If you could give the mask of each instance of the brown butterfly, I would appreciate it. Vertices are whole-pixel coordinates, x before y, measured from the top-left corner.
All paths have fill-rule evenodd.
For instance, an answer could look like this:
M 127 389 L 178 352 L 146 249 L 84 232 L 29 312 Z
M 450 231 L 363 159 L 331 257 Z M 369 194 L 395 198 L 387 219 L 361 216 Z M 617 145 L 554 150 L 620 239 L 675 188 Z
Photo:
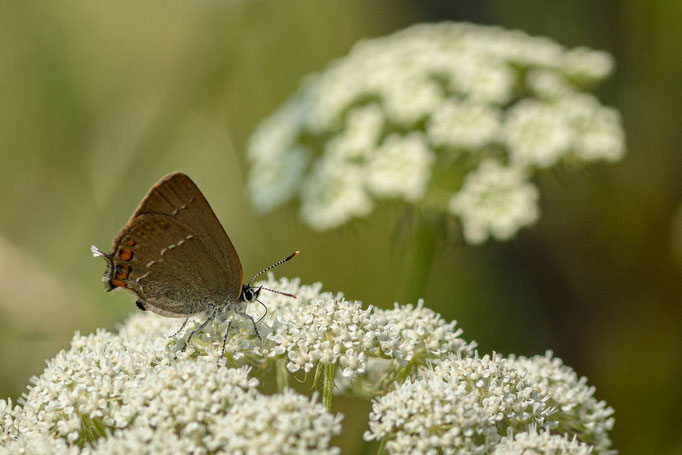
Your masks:
M 233 245 L 206 199 L 193 181 L 185 174 L 178 172 L 165 176 L 152 187 L 126 224 L 113 240 L 110 252 L 106 254 L 92 245 L 92 255 L 104 258 L 107 263 L 107 269 L 103 277 L 108 291 L 123 287 L 137 295 L 136 305 L 143 311 L 148 310 L 166 317 L 187 317 L 174 336 L 181 332 L 192 314 L 207 313 L 207 319 L 187 336 L 185 347 L 194 335 L 215 318 L 226 322 L 228 311 L 234 312 L 252 321 L 256 335 L 260 338 L 255 319 L 245 312 L 246 303 L 256 301 L 266 309 L 259 321 L 267 314 L 267 307 L 258 299 L 262 289 L 296 298 L 294 295 L 258 286 L 251 285 L 259 275 L 297 256 L 298 251 L 256 274 L 248 283 L 244 284 L 241 263 Z M 231 323 L 230 319 L 225 331 L 221 353 L 222 358 Z

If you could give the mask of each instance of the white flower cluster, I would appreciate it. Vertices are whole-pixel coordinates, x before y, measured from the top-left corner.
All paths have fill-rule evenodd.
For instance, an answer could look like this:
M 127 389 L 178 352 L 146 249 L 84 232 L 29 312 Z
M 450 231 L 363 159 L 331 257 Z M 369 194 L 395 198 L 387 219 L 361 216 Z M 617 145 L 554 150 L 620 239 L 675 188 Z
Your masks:
M 57 454 L 72 455 L 76 455 L 80 453 L 79 447 L 69 446 L 66 440 L 53 437 L 46 433 L 33 431 L 27 434 L 22 434 L 20 438 L 12 440 L 3 446 L 0 444 L 0 453 L 6 454 L 39 455 L 52 455 Z
M 300 370 L 308 372 L 318 365 L 338 364 L 342 370 L 342 376 L 347 377 L 364 373 L 369 352 L 376 350 L 380 340 L 388 338 L 385 327 L 380 327 L 372 316 L 371 309 L 363 309 L 361 303 L 342 300 L 317 300 L 303 306 L 295 305 L 284 315 L 283 322 L 277 331 L 268 335 L 268 339 L 274 342 L 275 346 L 267 354 L 273 357 L 281 355 L 287 355 L 287 368 L 292 374 Z
M 462 358 L 454 357 L 438 362 L 434 368 L 427 370 L 421 378 L 396 385 L 395 390 L 374 400 L 368 430 L 365 434 L 366 440 L 383 440 L 389 438 L 385 448 L 392 454 L 460 453 L 487 454 L 508 430 L 519 432 L 527 431 L 530 424 L 546 425 L 553 410 L 509 360 L 494 354 L 490 356 Z
M 222 412 L 220 401 L 203 411 L 201 417 L 210 417 L 213 421 L 209 427 L 200 418 L 190 426 L 194 435 L 181 431 L 179 435 L 173 427 L 178 425 L 171 417 L 164 419 L 162 415 L 155 415 L 158 426 L 136 424 L 129 429 L 116 431 L 112 436 L 99 439 L 92 450 L 84 450 L 89 455 L 121 454 L 138 453 L 142 447 L 145 453 L 158 454 L 199 453 L 240 453 L 252 455 L 265 454 L 295 454 L 304 453 L 330 455 L 339 453 L 338 448 L 329 446 L 331 437 L 341 432 L 341 415 L 331 416 L 321 404 L 287 389 L 280 395 L 267 396 L 251 391 L 229 399 L 234 402 L 226 412 Z M 198 432 L 207 433 L 197 440 Z M 177 400 L 173 400 L 174 405 L 181 405 Z M 179 427 L 187 429 L 189 425 Z
M 492 450 L 492 455 L 590 455 L 594 453 L 592 447 L 577 440 L 575 436 L 571 438 L 554 434 L 546 430 L 538 432 L 535 426 L 532 425 L 528 432 L 508 435 L 501 439 L 500 443 Z
M 417 24 L 387 37 L 357 43 L 349 55 L 329 65 L 324 71 L 307 77 L 298 92 L 256 129 L 248 145 L 249 189 L 254 206 L 265 212 L 298 196 L 302 219 L 314 229 L 329 229 L 368 214 L 378 200 L 395 198 L 441 211 L 450 211 L 463 222 L 466 241 L 477 244 L 490 236 L 504 241 L 519 229 L 537 220 L 537 192 L 528 180 L 536 170 L 565 162 L 616 161 L 624 154 L 624 136 L 617 110 L 605 107 L 583 89 L 605 78 L 613 68 L 609 54 L 584 48 L 567 49 L 546 38 L 531 37 L 521 32 L 461 23 Z M 502 185 L 482 176 L 489 173 L 513 175 Z M 479 184 L 461 185 L 468 172 Z M 492 171 L 487 159 L 494 159 L 499 170 Z M 490 190 L 482 192 L 478 186 L 492 182 Z M 447 199 L 468 201 L 447 206 Z M 498 223 L 487 221 L 494 215 L 504 220 Z M 503 201 L 494 205 L 488 202 L 489 198 Z
M 548 351 L 544 356 L 535 356 L 530 358 L 510 356 L 519 369 L 524 372 L 539 394 L 548 397 L 550 405 L 559 410 L 552 418 L 559 424 L 554 432 L 574 434 L 578 439 L 591 445 L 601 454 L 607 453 L 611 443 L 608 433 L 614 426 L 613 410 L 603 401 L 599 401 L 594 398 L 595 388 L 587 384 L 587 378 L 578 376 L 574 370 L 568 366 L 564 365 L 561 359 L 553 357 L 553 353 Z
M 14 439 L 18 436 L 18 429 L 16 425 L 16 411 L 21 411 L 21 407 L 14 408 L 11 399 L 6 400 L 0 400 L 0 444 L 5 443 Z
M 70 443 L 77 443 L 81 439 L 83 430 L 101 432 L 105 428 L 125 427 L 135 416 L 137 412 L 127 395 L 135 390 L 140 378 L 149 372 L 149 364 L 158 351 L 153 343 L 146 345 L 129 342 L 114 334 L 100 330 L 88 336 L 74 335 L 70 351 L 62 351 L 50 361 L 42 375 L 31 380 L 34 384 L 22 398 L 23 406 L 19 423 L 22 434 L 38 431 L 49 433 L 65 439 Z M 98 422 L 99 427 L 95 428 L 90 422 Z
M 223 365 L 217 365 L 213 356 L 177 356 L 176 343 L 167 339 L 177 321 L 158 317 L 135 316 L 116 335 L 102 330 L 90 336 L 74 335 L 69 351 L 63 351 L 50 361 L 42 375 L 32 380 L 34 384 L 22 398 L 23 405 L 12 409 L 9 401 L 0 403 L 1 443 L 12 453 L 185 453 L 337 453 L 337 449 L 330 446 L 331 437 L 340 433 L 340 416 L 332 416 L 322 405 L 289 390 L 280 395 L 266 396 L 255 390 L 260 381 L 249 376 L 249 368 L 227 368 Z
M 472 244 L 482 243 L 490 236 L 500 240 L 510 239 L 520 227 L 534 223 L 540 215 L 537 203 L 539 195 L 537 188 L 526 179 L 526 173 L 521 167 L 509 167 L 493 160 L 485 160 L 478 168 L 467 175 L 461 190 L 452 196 L 449 207 L 450 212 L 461 217 L 465 237 Z
M 279 328 L 267 337 L 277 345 L 268 352 L 269 357 L 286 353 L 288 361 L 287 368 L 291 373 L 301 370 L 308 372 L 317 365 L 338 364 L 342 378 L 351 378 L 366 373 L 368 362 L 375 360 L 393 359 L 399 365 L 409 364 L 411 370 L 431 359 L 437 359 L 452 353 L 472 353 L 475 343 L 467 344 L 460 336 L 463 331 L 454 329 L 456 321 L 447 323 L 431 310 L 424 308 L 421 300 L 417 307 L 396 305 L 393 310 L 382 310 L 374 308 L 363 309 L 360 302 L 333 299 L 312 301 L 303 305 L 292 305 L 281 315 Z
M 401 305 L 395 304 L 393 310 L 376 310 L 376 317 L 391 328 L 391 336 L 393 340 L 398 340 L 396 348 L 390 350 L 384 349 L 385 353 L 402 364 L 424 365 L 430 360 L 446 358 L 449 354 L 457 354 L 472 355 L 476 346 L 475 342 L 466 343 L 461 337 L 462 329 L 455 329 L 457 321 L 445 322 L 439 314 L 424 306 L 424 302 L 421 298 L 415 307 L 411 304 Z
M 419 301 L 417 305 L 396 305 L 393 309 L 385 310 L 372 307 L 364 308 L 361 302 L 346 300 L 343 295 L 321 291 L 321 284 L 301 285 L 298 280 L 276 280 L 269 274 L 269 281 L 259 283 L 269 288 L 296 295 L 296 299 L 268 292 L 268 315 L 257 325 L 264 342 L 256 337 L 251 322 L 238 316 L 232 319 L 232 326 L 225 352 L 229 365 L 261 366 L 270 360 L 283 360 L 289 373 L 308 372 L 325 365 L 336 365 L 341 379 L 352 380 L 368 373 L 374 378 L 390 372 L 408 374 L 430 360 L 445 358 L 449 354 L 461 353 L 471 355 L 476 345 L 461 338 L 462 329 L 455 329 L 456 321 L 447 322 Z M 197 334 L 184 352 L 175 352 L 179 359 L 197 355 L 216 359 L 219 354 L 225 327 L 225 323 L 216 323 L 206 327 L 203 332 Z M 129 321 L 127 330 L 142 328 L 150 318 L 160 319 L 152 315 L 141 314 Z M 252 303 L 248 312 L 255 317 L 262 308 Z M 160 333 L 171 333 L 174 327 L 165 322 Z M 196 319 L 187 324 L 188 331 L 199 325 L 202 319 Z M 338 385 L 341 390 L 351 384 L 347 381 Z M 185 345 L 179 343 L 171 348 L 177 351 Z M 371 387 L 371 383 L 363 383 L 363 387 Z
M 332 416 L 321 404 L 316 402 L 314 394 L 311 399 L 286 389 L 282 394 L 271 396 L 257 395 L 247 400 L 243 400 L 217 422 L 216 442 L 208 446 L 212 453 L 220 449 L 228 453 L 242 453 L 251 455 L 287 453 L 338 454 L 340 449 L 330 446 L 332 436 L 341 433 L 341 415 Z
M 125 455 L 141 453 L 159 455 L 170 455 L 182 453 L 190 454 L 206 452 L 192 440 L 180 436 L 166 426 L 157 429 L 147 426 L 135 425 L 130 428 L 114 430 L 109 436 L 100 438 L 91 446 L 82 451 L 80 455 Z
M 291 329 L 284 324 L 295 324 L 297 319 L 301 317 L 298 313 L 308 311 L 311 305 L 317 305 L 320 301 L 328 302 L 343 301 L 342 293 L 333 294 L 329 292 L 323 292 L 321 282 L 310 285 L 301 285 L 300 280 L 283 278 L 275 280 L 272 274 L 268 273 L 268 280 L 256 284 L 297 296 L 296 300 L 280 294 L 263 291 L 267 296 L 267 314 L 258 324 L 258 331 L 265 343 L 258 338 L 251 321 L 238 315 L 232 315 L 229 335 L 225 348 L 225 355 L 229 366 L 262 366 L 268 359 L 281 358 L 285 351 L 276 347 L 284 339 L 280 337 L 284 331 Z M 204 317 L 190 318 L 183 333 L 178 333 L 178 342 L 173 342 L 170 347 L 178 358 L 184 358 L 196 356 L 206 356 L 217 361 L 221 350 L 226 324 L 218 321 L 214 321 L 193 337 L 191 343 L 187 347 L 181 339 L 204 322 Z M 159 318 L 147 313 L 139 313 L 132 317 L 123 329 L 128 332 L 144 330 L 148 335 L 152 329 L 159 337 L 177 332 L 179 325 L 177 320 L 166 318 Z M 265 310 L 257 303 L 249 303 L 246 311 L 258 321 Z
M 394 390 L 373 400 L 373 409 L 370 415 L 370 428 L 365 435 L 366 440 L 385 440 L 388 453 L 396 454 L 441 452 L 446 453 L 611 454 L 611 442 L 607 434 L 613 427 L 613 410 L 604 403 L 594 398 L 594 387 L 588 386 L 586 378 L 578 378 L 574 371 L 548 352 L 545 356 L 504 358 L 498 355 L 465 357 L 450 355 L 446 360 L 436 360 L 427 368 L 422 370 L 416 379 L 397 384 Z M 539 434 L 535 427 L 544 429 Z
M 330 439 L 341 433 L 341 416 L 329 413 L 332 389 L 374 399 L 366 440 L 381 440 L 388 453 L 489 453 L 521 447 L 530 452 L 536 446 L 565 449 L 564 453 L 592 453 L 577 441 L 594 445 L 599 454 L 609 453 L 608 432 L 613 425 L 612 410 L 594 399 L 594 389 L 550 354 L 531 358 L 480 356 L 474 352 L 475 343 L 465 343 L 455 322 L 447 322 L 419 301 L 417 305 L 397 305 L 392 309 L 363 308 L 361 304 L 321 290 L 321 285 L 301 285 L 298 280 L 274 280 L 270 274 L 266 287 L 299 295 L 296 299 L 272 293 L 267 300 L 269 313 L 258 326 L 264 341 L 257 340 L 251 322 L 236 316 L 224 359 L 218 359 L 225 323 L 210 324 L 183 349 L 184 342 L 168 336 L 178 328 L 179 321 L 143 313 L 133 316 L 116 334 L 101 330 L 89 336 L 74 335 L 70 349 L 55 356 L 15 407 L 10 400 L 0 402 L 0 452 L 40 454 L 44 453 L 103 454 L 153 453 L 337 454 Z M 324 404 L 281 386 L 279 393 L 267 396 L 258 389 L 264 384 L 252 374 L 292 374 L 314 370 L 325 372 Z M 199 323 L 200 319 L 187 324 L 187 331 Z M 553 434 L 569 434 L 567 438 L 546 434 L 551 429 Z M 256 314 L 257 304 L 248 310 Z
M 584 93 L 564 95 L 551 103 L 543 100 L 529 99 L 518 102 L 508 110 L 502 132 L 503 137 L 508 147 L 511 163 L 525 167 L 550 167 L 563 158 L 568 161 L 588 161 L 600 160 L 615 161 L 621 158 L 624 152 L 624 137 L 618 112 L 611 108 L 604 107 L 591 95 Z

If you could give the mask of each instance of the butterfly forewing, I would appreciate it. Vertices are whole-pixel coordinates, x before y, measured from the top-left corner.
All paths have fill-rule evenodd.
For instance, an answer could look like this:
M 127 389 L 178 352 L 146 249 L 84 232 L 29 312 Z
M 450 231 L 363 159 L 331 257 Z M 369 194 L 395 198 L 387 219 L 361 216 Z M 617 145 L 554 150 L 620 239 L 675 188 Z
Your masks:
M 207 246 L 212 254 L 225 268 L 232 285 L 238 292 L 241 288 L 243 278 L 241 265 L 236 251 L 229 238 L 208 202 L 194 182 L 185 174 L 177 172 L 165 176 L 153 186 L 132 215 L 129 224 L 134 221 L 136 217 L 146 214 L 161 214 L 170 216 L 190 227 Z M 114 240 L 114 244 L 119 240 L 118 235 Z
M 233 246 L 207 201 L 193 182 L 185 174 L 175 173 L 164 178 L 155 185 L 144 199 L 129 222 L 116 236 L 109 254 L 113 262 L 107 273 L 110 288 L 123 287 L 135 292 L 142 301 L 145 308 L 166 316 L 184 316 L 206 310 L 208 304 L 220 306 L 239 298 L 242 284 L 242 268 Z

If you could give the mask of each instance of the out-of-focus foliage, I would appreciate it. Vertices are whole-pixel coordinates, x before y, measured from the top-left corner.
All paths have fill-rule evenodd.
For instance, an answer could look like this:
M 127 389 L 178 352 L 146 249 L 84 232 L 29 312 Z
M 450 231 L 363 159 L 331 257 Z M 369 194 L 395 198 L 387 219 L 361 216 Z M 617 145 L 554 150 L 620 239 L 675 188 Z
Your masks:
M 426 302 L 448 320 L 457 319 L 485 352 L 497 350 L 535 356 L 549 347 L 597 387 L 598 396 L 615 409 L 614 445 L 623 453 L 678 453 L 682 448 L 677 424 L 682 418 L 682 331 L 682 268 L 676 211 L 682 201 L 682 134 L 679 127 L 682 71 L 678 35 L 682 6 L 679 1 L 545 2 L 539 0 L 463 2 L 248 0 L 146 2 L 12 1 L 0 3 L 0 325 L 0 396 L 18 397 L 30 376 L 41 372 L 45 360 L 66 346 L 74 330 L 89 332 L 96 326 L 112 325 L 134 309 L 131 298 L 123 293 L 105 294 L 99 281 L 103 265 L 89 256 L 90 243 L 105 248 L 152 183 L 171 170 L 184 170 L 198 182 L 235 243 L 248 276 L 294 248 L 303 252 L 289 270 L 307 282 L 323 281 L 327 290 L 343 289 L 349 298 L 385 307 L 402 298 L 413 244 L 418 239 L 395 232 L 391 226 L 419 221 L 403 218 L 393 205 L 378 209 L 351 228 L 319 234 L 298 223 L 296 212 L 285 208 L 263 218 L 253 213 L 245 195 L 244 154 L 246 141 L 256 126 L 297 88 L 301 77 L 344 55 L 361 39 L 383 36 L 418 22 L 452 20 L 497 25 L 551 38 L 569 47 L 587 46 L 608 51 L 617 62 L 613 75 L 596 93 L 602 102 L 621 111 L 629 154 L 621 163 L 574 172 L 570 168 L 540 176 L 542 218 L 510 244 L 467 248 L 456 238 L 442 237 L 429 274 L 423 277 Z M 370 411 L 353 400 L 334 402 L 345 415 L 367 415 Z M 346 418 L 342 424 L 362 434 L 364 419 Z M 434 225 L 432 235 L 448 232 L 447 226 Z M 343 447 L 345 453 L 353 453 L 361 447 Z

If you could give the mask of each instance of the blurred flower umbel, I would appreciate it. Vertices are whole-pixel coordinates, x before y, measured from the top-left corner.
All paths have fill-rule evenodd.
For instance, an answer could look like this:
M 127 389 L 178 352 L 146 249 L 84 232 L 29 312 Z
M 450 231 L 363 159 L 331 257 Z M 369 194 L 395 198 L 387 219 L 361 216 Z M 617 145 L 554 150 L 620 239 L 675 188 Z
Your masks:
M 452 196 L 449 207 L 450 212 L 459 216 L 462 222 L 464 235 L 470 243 L 480 243 L 486 240 L 489 235 L 499 239 L 507 239 L 512 237 L 520 227 L 533 223 L 540 216 L 537 206 L 538 192 L 535 186 L 527 181 L 524 170 L 518 167 L 508 167 L 492 160 L 486 160 L 475 170 L 468 174 L 460 191 Z
M 342 295 L 322 292 L 321 285 L 302 285 L 296 280 L 270 278 L 267 287 L 299 295 L 296 301 L 275 293 L 269 301 L 270 311 L 259 327 L 264 339 L 260 341 L 244 318 L 236 317 L 224 358 L 219 358 L 224 322 L 211 324 L 185 347 L 183 339 L 168 338 L 180 321 L 143 313 L 133 316 L 116 334 L 101 330 L 86 337 L 76 333 L 69 350 L 58 353 L 14 407 L 11 401 L 0 401 L 0 452 L 33 453 L 109 454 L 150 453 L 338 454 L 331 439 L 343 432 L 341 415 L 332 413 L 332 391 L 373 400 L 365 440 L 380 442 L 381 453 L 513 453 L 517 449 L 551 448 L 554 453 L 609 453 L 613 411 L 593 397 L 594 389 L 550 354 L 533 358 L 480 355 L 474 351 L 475 343 L 462 340 L 462 331 L 420 303 L 382 310 L 345 300 Z M 305 395 L 287 387 L 289 375 L 301 379 L 314 370 L 312 384 L 316 389 L 322 379 L 323 403 L 318 402 L 316 390 Z M 267 382 L 276 378 L 276 393 L 267 396 Z M 188 330 L 199 322 L 191 321 Z
M 585 91 L 610 74 L 613 64 L 609 54 L 584 48 L 567 49 L 546 38 L 531 37 L 521 32 L 461 23 L 417 24 L 388 37 L 362 41 L 345 57 L 305 79 L 299 90 L 255 131 L 248 146 L 250 196 L 255 207 L 263 212 L 298 197 L 302 219 L 314 229 L 330 229 L 368 214 L 379 200 L 394 199 L 438 213 L 451 213 L 461 220 L 465 240 L 476 245 L 491 237 L 502 241 L 513 237 L 519 229 L 535 222 L 539 215 L 537 190 L 529 180 L 535 171 L 563 164 L 619 160 L 624 152 L 624 136 L 617 110 L 602 106 L 596 98 Z

